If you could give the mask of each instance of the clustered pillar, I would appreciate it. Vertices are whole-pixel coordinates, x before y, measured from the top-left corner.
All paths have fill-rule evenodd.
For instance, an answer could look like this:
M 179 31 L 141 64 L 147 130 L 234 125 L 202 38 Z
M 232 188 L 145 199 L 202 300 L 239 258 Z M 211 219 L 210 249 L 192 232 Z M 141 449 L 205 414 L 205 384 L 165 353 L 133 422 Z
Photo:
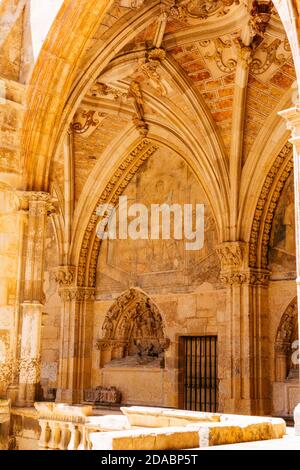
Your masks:
M 249 255 L 248 244 L 243 242 L 225 242 L 217 248 L 221 262 L 221 280 L 227 289 L 227 308 L 228 322 L 230 330 L 227 335 L 227 344 L 224 350 L 226 361 L 231 366 L 226 368 L 228 376 L 222 379 L 224 390 L 220 389 L 220 402 L 223 401 L 222 406 L 227 412 L 247 414 L 270 414 L 270 385 L 268 377 L 268 336 L 266 311 L 268 311 L 267 304 L 268 300 L 267 291 L 269 274 L 267 271 L 249 269 Z
M 21 340 L 19 356 L 19 387 L 17 404 L 20 406 L 32 406 L 36 398 L 37 388 L 40 381 L 41 341 L 41 333 L 44 304 L 44 294 L 43 290 L 44 272 L 45 244 L 47 221 L 48 217 L 54 212 L 54 206 L 50 194 L 42 192 L 26 192 L 21 195 L 27 204 L 27 230 L 26 230 L 23 248 L 23 287 L 21 295 Z

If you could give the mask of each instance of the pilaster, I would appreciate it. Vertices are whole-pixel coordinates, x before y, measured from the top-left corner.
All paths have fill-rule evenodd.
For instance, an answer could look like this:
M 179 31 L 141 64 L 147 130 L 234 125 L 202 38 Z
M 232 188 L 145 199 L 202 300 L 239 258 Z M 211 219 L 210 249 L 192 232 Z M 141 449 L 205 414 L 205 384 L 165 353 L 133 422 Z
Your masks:
M 77 287 L 75 283 L 75 277 L 76 269 L 71 266 L 59 267 L 56 278 L 59 285 L 59 293 L 62 301 L 61 324 L 60 352 L 59 375 L 59 381 L 57 395 L 57 402 L 72 403 L 80 403 L 83 399 L 83 392 L 85 388 L 90 388 L 91 378 L 91 367 L 93 323 L 93 313 L 95 289 L 91 288 Z

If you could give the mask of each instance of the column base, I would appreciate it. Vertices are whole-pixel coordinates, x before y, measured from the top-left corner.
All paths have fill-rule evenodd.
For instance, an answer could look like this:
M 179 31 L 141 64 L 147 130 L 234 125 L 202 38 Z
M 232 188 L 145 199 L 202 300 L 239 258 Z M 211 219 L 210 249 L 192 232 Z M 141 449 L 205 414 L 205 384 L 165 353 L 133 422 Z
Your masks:
M 38 385 L 39 384 L 24 384 L 20 383 L 19 386 L 18 394 L 18 398 L 15 404 L 16 407 L 33 407 L 35 402 L 38 401 L 37 398 L 36 393 Z
M 58 389 L 56 394 L 56 398 L 55 402 L 58 403 L 73 404 L 71 405 L 78 404 L 79 404 L 83 402 L 83 392 L 82 390 L 62 389 Z
M 7 398 L 10 399 L 12 406 L 16 406 L 17 401 L 18 403 L 19 389 L 19 384 L 13 384 L 9 386 L 7 390 Z

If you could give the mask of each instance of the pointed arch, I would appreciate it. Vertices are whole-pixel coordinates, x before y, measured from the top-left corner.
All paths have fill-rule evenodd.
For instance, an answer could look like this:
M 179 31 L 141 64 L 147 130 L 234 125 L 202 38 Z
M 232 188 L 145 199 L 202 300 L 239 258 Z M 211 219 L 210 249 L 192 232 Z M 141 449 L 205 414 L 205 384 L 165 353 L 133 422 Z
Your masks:
M 107 359 L 123 359 L 129 356 L 134 356 L 137 352 L 140 357 L 144 356 L 150 359 L 162 357 L 165 351 L 169 346 L 170 342 L 166 336 L 164 320 L 158 307 L 148 295 L 140 289 L 136 288 L 130 288 L 121 294 L 115 301 L 106 314 L 103 324 L 101 337 L 97 342 L 97 346 L 100 351 L 111 351 Z

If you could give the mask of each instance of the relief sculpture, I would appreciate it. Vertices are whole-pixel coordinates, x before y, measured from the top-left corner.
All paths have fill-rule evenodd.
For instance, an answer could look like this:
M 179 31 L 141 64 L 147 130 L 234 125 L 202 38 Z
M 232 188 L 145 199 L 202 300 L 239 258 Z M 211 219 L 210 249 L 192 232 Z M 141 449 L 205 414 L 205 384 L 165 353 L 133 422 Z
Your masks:
M 102 337 L 97 343 L 98 348 L 101 352 L 106 351 L 110 351 L 109 361 L 105 363 L 105 367 L 118 367 L 122 366 L 126 367 L 130 366 L 137 367 L 141 366 L 160 367 L 164 367 L 164 354 L 169 345 L 169 341 L 165 338 L 162 317 L 156 305 L 141 291 L 137 289 L 130 289 L 121 296 L 113 305 L 108 312 L 104 321 L 102 329 Z

